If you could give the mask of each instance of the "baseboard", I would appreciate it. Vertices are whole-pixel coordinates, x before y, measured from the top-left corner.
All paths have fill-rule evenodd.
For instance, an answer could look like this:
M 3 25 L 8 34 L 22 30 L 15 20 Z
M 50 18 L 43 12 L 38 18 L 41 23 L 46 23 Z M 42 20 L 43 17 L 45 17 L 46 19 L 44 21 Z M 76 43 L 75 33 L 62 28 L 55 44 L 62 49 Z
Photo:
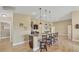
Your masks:
M 13 47 L 14 46 L 20 45 L 25 43 L 25 41 L 21 41 L 23 42 L 13 43 Z
M 0 37 L 1 39 L 5 39 L 10 37 Z

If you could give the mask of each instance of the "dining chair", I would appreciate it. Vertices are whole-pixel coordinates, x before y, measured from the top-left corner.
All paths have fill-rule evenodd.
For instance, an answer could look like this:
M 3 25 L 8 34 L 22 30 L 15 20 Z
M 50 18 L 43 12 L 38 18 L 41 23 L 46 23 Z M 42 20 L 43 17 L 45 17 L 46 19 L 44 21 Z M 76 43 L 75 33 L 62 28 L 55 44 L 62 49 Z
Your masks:
M 53 44 L 57 42 L 58 40 L 58 32 L 57 32 L 53 34 Z
M 47 35 L 42 35 L 42 41 L 47 43 Z
M 42 41 L 40 41 L 40 52 L 43 50 L 47 51 L 47 44 L 46 46 L 47 40 L 47 35 L 42 35 Z
M 49 47 L 52 46 L 52 36 L 49 36 L 47 39 L 47 45 L 49 45 Z
M 40 52 L 42 52 L 42 50 L 48 51 L 47 50 L 46 42 L 42 41 L 40 43 Z

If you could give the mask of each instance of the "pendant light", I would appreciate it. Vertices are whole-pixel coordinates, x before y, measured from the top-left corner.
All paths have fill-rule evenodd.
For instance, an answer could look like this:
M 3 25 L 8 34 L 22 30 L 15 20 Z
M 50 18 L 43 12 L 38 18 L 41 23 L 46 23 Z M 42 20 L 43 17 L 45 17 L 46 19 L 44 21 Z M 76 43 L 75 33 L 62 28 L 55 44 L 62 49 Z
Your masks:
M 49 11 L 49 17 L 51 20 L 51 11 Z
M 42 24 L 41 21 L 41 9 L 43 8 L 39 8 L 40 14 L 40 24 Z
M 51 11 L 49 11 L 49 18 L 51 21 Z M 51 31 L 51 24 L 49 24 L 50 28 L 50 33 Z
M 46 17 L 45 19 L 47 20 L 47 9 L 45 9 L 45 13 Z M 47 24 L 48 23 L 44 24 L 47 25 Z

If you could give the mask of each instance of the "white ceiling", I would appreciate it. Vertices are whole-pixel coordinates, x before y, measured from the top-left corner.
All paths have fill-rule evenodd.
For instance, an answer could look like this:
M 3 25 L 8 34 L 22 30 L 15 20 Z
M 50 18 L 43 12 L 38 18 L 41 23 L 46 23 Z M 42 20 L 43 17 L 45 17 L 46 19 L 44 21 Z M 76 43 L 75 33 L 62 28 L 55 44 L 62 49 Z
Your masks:
M 46 17 L 42 17 L 42 19 L 51 20 L 51 21 L 55 21 L 60 20 L 60 18 L 64 17 L 64 19 L 67 18 L 71 18 L 72 17 L 67 17 L 67 14 L 71 13 L 72 7 L 66 7 L 52 6 L 42 6 L 44 7 L 39 6 L 38 8 L 38 6 L 34 7 L 30 6 L 32 7 L 27 6 L 29 7 L 24 6 L 26 7 L 20 6 L 22 7 L 16 7 L 16 11 L 14 12 L 25 14 L 30 14 L 28 15 L 36 14 L 32 16 L 35 16 L 33 17 L 39 18 L 40 15 L 39 10 L 40 7 L 42 8 L 42 15 L 46 14 L 45 13 L 45 9 L 47 9 L 47 11 L 51 11 L 51 15 L 50 16 L 48 12 L 47 16 L 48 16 L 47 19 L 46 18 Z M 65 16 L 66 14 L 66 17 Z
M 77 6 L 72 7 L 74 6 L 16 6 L 17 7 L 13 7 L 15 8 L 14 12 L 17 13 L 26 14 L 27 15 L 31 15 L 36 18 L 39 18 L 40 14 L 39 13 L 39 8 L 41 7 L 42 9 L 42 15 L 46 14 L 45 13 L 45 9 L 47 9 L 47 11 L 51 11 L 51 16 L 48 12 L 47 17 L 48 15 L 47 20 L 50 21 L 50 20 L 53 21 L 66 20 L 71 19 L 71 15 L 72 11 L 74 11 L 79 10 L 79 7 Z M 44 15 L 42 18 L 43 19 L 45 19 Z

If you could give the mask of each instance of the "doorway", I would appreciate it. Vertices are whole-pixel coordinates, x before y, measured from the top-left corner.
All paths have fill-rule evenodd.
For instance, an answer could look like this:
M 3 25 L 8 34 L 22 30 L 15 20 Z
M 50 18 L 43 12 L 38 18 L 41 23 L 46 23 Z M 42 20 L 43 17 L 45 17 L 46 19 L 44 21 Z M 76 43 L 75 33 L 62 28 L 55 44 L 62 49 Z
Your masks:
M 10 24 L 6 22 L 0 22 L 0 51 L 10 51 L 11 45 L 11 41 L 10 43 L 11 38 L 10 29 Z

